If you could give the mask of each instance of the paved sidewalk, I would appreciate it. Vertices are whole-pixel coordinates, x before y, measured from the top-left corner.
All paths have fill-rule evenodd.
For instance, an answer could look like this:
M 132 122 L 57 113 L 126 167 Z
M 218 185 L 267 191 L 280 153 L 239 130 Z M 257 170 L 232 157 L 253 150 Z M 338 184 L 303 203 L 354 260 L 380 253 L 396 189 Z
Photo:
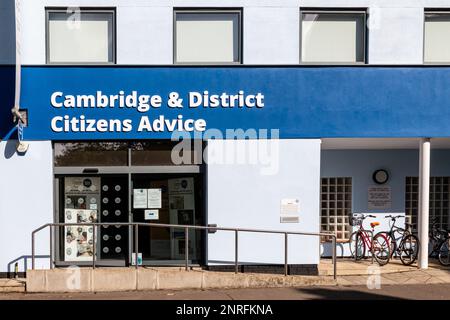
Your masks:
M 337 258 L 337 272 L 338 276 L 357 275 L 362 275 L 367 274 L 367 271 L 370 266 L 378 266 L 375 260 L 372 264 L 372 260 L 368 258 L 358 261 L 348 258 Z M 399 259 L 391 259 L 388 264 L 379 268 L 379 269 L 382 274 L 389 273 L 400 273 L 410 271 L 414 271 L 418 270 L 417 264 L 413 264 L 412 266 L 407 266 L 403 265 Z M 333 275 L 333 265 L 331 259 L 321 259 L 318 269 L 319 269 L 319 275 Z M 430 260 L 429 269 L 436 270 L 446 270 L 450 271 L 450 267 L 444 267 L 434 260 Z
M 379 280 L 382 285 L 397 285 L 420 284 L 450 284 L 450 271 L 440 270 L 424 270 L 426 271 L 419 270 L 399 273 L 379 274 Z M 378 281 L 371 275 L 355 275 L 351 276 L 346 276 L 338 277 L 338 285 L 346 286 L 361 285 L 366 285 L 370 281 Z
M 367 259 L 355 262 L 353 259 L 338 259 L 337 267 L 338 273 L 338 285 L 347 286 L 362 285 L 366 285 L 368 280 L 372 281 L 374 275 L 380 275 L 380 280 L 382 285 L 396 285 L 419 284 L 450 284 L 450 267 L 444 267 L 437 262 L 431 259 L 428 270 L 419 270 L 417 265 L 404 266 L 399 259 L 394 259 L 384 266 L 380 266 L 375 262 L 373 265 L 371 259 Z M 332 274 L 332 261 L 323 259 L 319 267 L 319 274 L 324 275 L 328 275 Z
M 32 294 L 16 293 L 4 294 L 0 293 L 0 300 L 113 300 L 256 300 L 322 300 L 326 299 L 341 300 L 364 300 L 409 299 L 437 299 L 450 300 L 450 284 L 414 285 L 384 285 L 379 289 L 369 289 L 365 286 L 330 286 L 286 288 L 231 289 L 189 290 L 168 290 L 146 291 L 119 292 L 86 293 Z

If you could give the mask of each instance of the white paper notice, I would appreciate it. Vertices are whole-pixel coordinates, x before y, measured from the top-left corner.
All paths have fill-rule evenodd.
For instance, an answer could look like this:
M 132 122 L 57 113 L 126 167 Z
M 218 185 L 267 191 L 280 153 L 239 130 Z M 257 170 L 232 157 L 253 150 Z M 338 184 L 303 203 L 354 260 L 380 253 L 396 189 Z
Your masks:
M 137 209 L 148 208 L 147 205 L 147 189 L 134 189 L 133 192 L 133 208 Z
M 147 209 L 148 208 L 161 208 L 162 204 L 161 198 L 161 189 L 159 188 L 156 188 L 152 189 L 147 189 L 148 199 Z
M 151 209 L 153 210 L 145 210 L 144 216 L 145 220 L 158 220 L 159 218 L 159 210 L 155 209 Z
M 297 199 L 283 199 L 281 200 L 280 221 L 282 223 L 298 223 L 299 221 L 299 200 Z
M 368 208 L 371 209 L 390 209 L 391 207 L 391 188 L 388 186 L 373 186 L 368 188 Z

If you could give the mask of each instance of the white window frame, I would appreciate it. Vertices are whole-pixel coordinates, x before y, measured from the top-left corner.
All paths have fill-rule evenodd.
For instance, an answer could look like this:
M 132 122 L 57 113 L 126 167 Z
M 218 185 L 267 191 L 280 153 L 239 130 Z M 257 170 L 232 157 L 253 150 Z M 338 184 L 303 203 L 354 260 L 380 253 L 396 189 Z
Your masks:
M 242 43 L 243 18 L 242 9 L 238 8 L 214 9 L 194 9 L 174 8 L 173 15 L 173 63 L 179 65 L 238 65 L 243 64 L 243 41 Z M 177 19 L 177 14 L 238 14 L 238 47 L 238 61 L 232 62 L 178 62 L 177 59 L 177 25 L 176 27 Z
M 428 62 L 425 60 L 426 36 L 425 38 L 426 16 L 427 14 L 446 15 L 450 17 L 450 10 L 429 9 L 425 9 L 424 11 L 423 20 L 423 51 L 422 58 L 423 64 L 430 65 L 449 65 L 450 61 L 434 62 Z
M 112 65 L 116 64 L 116 59 L 117 35 L 116 28 L 117 30 L 116 17 L 116 8 L 101 8 L 81 7 L 80 9 L 81 13 L 92 13 L 101 14 L 103 13 L 112 14 L 112 49 L 112 61 L 104 62 L 73 62 L 69 61 L 65 62 L 52 62 L 50 59 L 50 45 L 49 38 L 50 30 L 49 32 L 50 14 L 53 13 L 67 13 L 67 7 L 62 8 L 47 7 L 45 10 L 45 32 L 46 54 L 46 64 L 53 65 Z
M 300 8 L 300 18 L 299 35 L 300 39 L 299 44 L 299 58 L 300 64 L 309 65 L 363 65 L 367 64 L 368 57 L 367 46 L 367 38 L 368 34 L 367 23 L 367 9 L 353 9 L 349 8 L 344 10 L 326 9 L 318 9 Z M 303 14 L 359 14 L 363 15 L 363 19 L 365 23 L 363 33 L 363 61 L 349 62 L 332 62 L 326 61 L 314 62 L 302 61 L 302 34 Z

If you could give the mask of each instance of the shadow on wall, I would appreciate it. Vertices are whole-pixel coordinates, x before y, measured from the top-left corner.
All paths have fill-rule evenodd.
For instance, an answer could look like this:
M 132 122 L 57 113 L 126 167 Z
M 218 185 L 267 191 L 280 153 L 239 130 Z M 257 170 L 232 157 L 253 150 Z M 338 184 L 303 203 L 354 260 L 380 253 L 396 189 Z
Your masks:
M 351 255 L 350 248 L 350 244 L 347 242 L 338 242 L 336 245 L 336 256 L 339 258 L 350 257 Z M 320 244 L 320 256 L 323 257 L 331 257 L 332 255 L 332 243 L 330 242 L 325 242 Z
M 14 104 L 15 80 L 15 0 L 1 0 L 0 3 L 0 139 L 4 139 L 6 135 L 10 132 L 13 127 L 12 116 L 10 111 Z
M 4 150 L 4 155 L 3 155 L 5 159 L 9 159 L 13 157 L 16 153 L 19 155 L 21 154 L 17 153 L 16 147 L 18 141 L 9 139 L 10 140 L 7 140 Z

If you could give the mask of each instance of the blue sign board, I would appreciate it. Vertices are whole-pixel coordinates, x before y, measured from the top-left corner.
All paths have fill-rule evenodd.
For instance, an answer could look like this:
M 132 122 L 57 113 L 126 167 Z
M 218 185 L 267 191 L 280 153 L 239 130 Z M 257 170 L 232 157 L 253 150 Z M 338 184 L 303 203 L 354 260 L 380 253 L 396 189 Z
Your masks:
M 24 67 L 22 73 L 22 86 L 21 107 L 27 109 L 29 125 L 24 129 L 23 136 L 25 140 L 92 140 L 115 139 L 151 139 L 170 138 L 174 131 L 181 130 L 190 134 L 194 132 L 205 134 L 212 129 L 217 129 L 225 135 L 227 129 L 257 130 L 278 129 L 280 138 L 386 137 L 450 137 L 450 67 L 294 67 L 121 67 L 117 66 L 99 67 L 44 67 Z

